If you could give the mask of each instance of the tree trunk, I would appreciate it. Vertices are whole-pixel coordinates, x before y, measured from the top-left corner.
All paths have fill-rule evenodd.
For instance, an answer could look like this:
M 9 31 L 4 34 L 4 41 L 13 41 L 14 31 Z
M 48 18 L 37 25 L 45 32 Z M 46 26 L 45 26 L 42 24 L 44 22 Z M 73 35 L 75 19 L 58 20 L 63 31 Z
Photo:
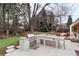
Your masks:
M 12 25 L 13 35 L 19 34 L 18 33 L 18 22 L 17 15 L 13 15 L 16 17 L 13 21 L 13 27 Z
M 4 32 L 4 34 L 6 29 L 5 28 L 5 4 L 3 4 L 3 24 Z
M 34 33 L 34 31 L 35 27 L 33 22 L 31 20 L 29 27 L 30 33 Z
M 8 10 L 8 15 L 7 26 L 7 30 L 6 33 L 8 37 L 9 35 L 9 8 Z
M 34 33 L 34 26 L 32 24 L 30 27 L 30 33 Z
M 15 34 L 18 34 L 18 16 L 16 14 L 15 23 Z
M 60 18 L 60 31 L 62 31 L 61 20 L 61 15 Z
M 30 21 L 30 26 L 29 24 L 30 32 L 33 33 L 34 33 L 34 31 L 36 24 L 35 26 L 36 21 L 35 14 Z

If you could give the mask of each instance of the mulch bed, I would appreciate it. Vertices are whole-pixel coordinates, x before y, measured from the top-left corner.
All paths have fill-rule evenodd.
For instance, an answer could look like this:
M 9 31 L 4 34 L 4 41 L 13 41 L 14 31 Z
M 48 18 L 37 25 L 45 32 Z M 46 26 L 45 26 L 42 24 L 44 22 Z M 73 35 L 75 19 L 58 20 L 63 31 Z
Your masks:
M 70 41 L 77 43 L 79 43 L 79 40 L 73 39 Z
M 77 55 L 78 57 L 79 55 L 79 51 L 77 50 L 75 50 L 75 51 Z

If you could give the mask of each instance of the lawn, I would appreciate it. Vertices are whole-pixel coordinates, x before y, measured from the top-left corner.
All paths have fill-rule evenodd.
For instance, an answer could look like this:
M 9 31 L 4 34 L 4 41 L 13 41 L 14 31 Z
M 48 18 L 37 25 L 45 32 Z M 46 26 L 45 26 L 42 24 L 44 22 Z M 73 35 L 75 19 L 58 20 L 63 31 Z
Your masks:
M 0 48 L 2 48 L 16 44 L 16 42 L 18 42 L 20 37 L 22 36 L 13 36 L 15 37 L 11 37 L 3 38 L 4 39 L 0 38 Z M 42 34 L 47 34 L 49 32 L 34 32 L 35 35 Z
M 16 44 L 17 41 L 18 43 L 20 36 L 16 36 L 14 37 L 9 37 L 1 39 L 0 40 L 0 48 L 3 48 L 9 46 Z

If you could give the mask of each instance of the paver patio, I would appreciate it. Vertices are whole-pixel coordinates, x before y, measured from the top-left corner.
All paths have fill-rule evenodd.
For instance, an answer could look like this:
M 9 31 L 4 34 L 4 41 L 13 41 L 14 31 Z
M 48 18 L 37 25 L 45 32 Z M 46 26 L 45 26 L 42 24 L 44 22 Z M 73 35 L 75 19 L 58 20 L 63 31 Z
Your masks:
M 6 56 L 76 56 L 75 49 L 79 48 L 79 44 L 78 43 L 74 43 L 69 40 L 65 40 L 66 44 L 65 42 L 66 46 L 66 47 L 65 51 L 62 47 L 62 45 L 61 46 L 60 48 L 48 47 L 49 46 L 40 45 L 40 47 L 38 49 L 34 50 L 34 49 L 20 50 L 21 49 L 14 50 L 10 52 L 7 53 Z M 62 44 L 62 42 L 60 43 Z

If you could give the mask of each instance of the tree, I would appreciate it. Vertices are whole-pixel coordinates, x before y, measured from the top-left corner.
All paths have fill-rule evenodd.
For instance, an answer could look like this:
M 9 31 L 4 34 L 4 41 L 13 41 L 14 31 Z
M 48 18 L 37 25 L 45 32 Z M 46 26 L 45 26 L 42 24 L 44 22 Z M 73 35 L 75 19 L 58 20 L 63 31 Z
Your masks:
M 45 21 L 41 21 L 40 23 L 39 21 L 39 25 L 38 28 L 39 26 L 39 31 L 44 32 L 48 32 L 49 31 L 47 22 Z
M 29 4 L 30 3 L 23 3 L 21 4 L 20 4 L 21 16 L 23 17 L 22 21 L 24 18 L 24 23 L 23 21 L 24 25 L 25 30 L 29 30 L 29 23 L 28 19 L 30 19 L 30 8 L 31 8 Z
M 54 17 L 59 19 L 59 23 L 60 27 L 59 25 L 59 30 L 62 31 L 62 21 L 68 17 L 68 15 L 71 15 L 72 13 L 72 12 L 76 6 L 74 5 L 76 4 L 69 4 L 61 3 L 63 4 L 59 3 L 54 3 L 56 4 L 51 4 L 54 6 L 49 6 L 49 7 L 52 11 L 54 13 Z M 63 18 L 64 18 L 64 19 L 63 20 Z
M 48 3 L 44 5 L 43 6 L 41 4 L 38 3 L 35 3 L 32 6 L 29 3 L 27 4 L 27 14 L 28 14 L 28 19 L 29 19 L 29 29 L 32 34 L 33 33 L 36 26 L 36 23 L 39 17 L 39 16 L 43 10 L 46 6 L 50 4 Z M 31 7 L 33 7 L 31 8 Z M 42 6 L 42 7 L 41 6 Z M 33 8 L 33 9 L 32 9 Z M 31 12 L 32 11 L 32 12 Z
M 54 26 L 53 28 L 53 26 L 57 23 L 59 22 L 56 22 L 56 18 L 58 18 L 60 22 L 60 26 L 62 22 L 62 18 L 63 16 L 66 17 L 64 16 L 68 17 L 67 16 L 70 11 L 69 8 L 67 4 L 52 4 L 51 8 L 52 6 L 52 8 L 48 10 L 50 10 L 50 14 L 48 15 L 47 16 L 48 12 L 47 14 L 48 9 L 46 9 L 47 6 L 51 6 L 50 5 L 49 3 L 42 4 L 38 3 L 21 3 L 23 4 L 17 3 L 8 3 L 10 4 L 6 3 L 1 3 L 0 6 L 0 17 L 1 15 L 0 20 L 1 18 L 0 22 L 3 24 L 1 24 L 2 26 L 0 26 L 2 28 L 3 27 L 4 32 L 8 33 L 6 34 L 9 35 L 9 31 L 14 30 L 12 32 L 16 33 L 14 34 L 18 33 L 18 28 L 20 20 L 21 22 L 22 20 L 25 28 L 29 28 L 29 31 L 33 33 L 35 28 L 36 28 L 37 24 L 37 21 L 40 20 L 40 21 L 43 20 L 47 22 L 47 24 L 50 19 L 50 24 L 49 25 L 51 30 L 51 26 L 53 31 Z M 10 24 L 10 21 L 12 21 L 12 24 Z M 49 16 L 49 20 L 48 18 Z
M 47 15 L 49 23 L 49 27 L 51 31 L 55 31 L 52 29 L 54 29 L 53 25 L 54 26 L 56 22 L 55 21 L 55 17 L 53 13 L 54 12 L 49 11 L 48 13 L 50 14 Z
M 71 15 L 69 15 L 67 23 L 68 28 L 68 32 L 70 29 L 70 25 L 73 23 Z
M 9 12 L 12 14 L 12 19 L 13 21 L 12 26 L 12 30 L 14 34 L 14 35 L 18 34 L 18 32 L 19 20 L 21 10 L 20 9 L 20 4 L 19 3 L 15 3 L 11 5 L 11 11 L 13 12 Z
M 6 31 L 5 28 L 6 27 L 5 24 L 5 9 L 6 3 L 4 3 L 3 5 L 2 3 L 2 8 L 3 20 L 4 32 Z
M 2 15 L 1 14 L 2 19 L 3 23 L 2 21 L 3 25 L 0 26 L 3 26 L 3 32 L 6 33 L 6 26 L 7 28 L 6 24 L 6 20 L 7 16 L 6 17 L 7 11 L 6 11 L 8 8 L 7 9 L 8 5 L 7 3 L 1 3 L 0 6 L 1 10 L 0 11 Z
M 41 26 L 40 25 L 42 25 L 43 23 L 46 23 L 47 22 L 47 15 L 46 15 L 46 10 L 45 9 L 43 9 L 38 19 L 38 20 L 36 24 L 37 25 L 36 27 L 35 30 L 40 30 L 41 31 L 40 28 Z M 42 23 L 42 24 L 41 23 Z M 40 27 L 39 26 L 40 26 Z
M 7 26 L 6 33 L 8 37 L 9 35 L 9 26 L 10 14 L 10 5 L 12 4 L 6 4 L 6 8 L 7 16 L 7 21 L 6 28 Z

